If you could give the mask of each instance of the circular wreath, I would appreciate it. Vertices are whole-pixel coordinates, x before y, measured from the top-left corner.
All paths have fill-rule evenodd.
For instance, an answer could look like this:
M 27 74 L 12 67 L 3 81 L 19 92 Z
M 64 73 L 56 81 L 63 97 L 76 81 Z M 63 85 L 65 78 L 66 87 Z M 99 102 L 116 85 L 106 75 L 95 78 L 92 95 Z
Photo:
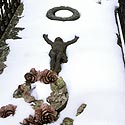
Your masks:
M 70 7 L 62 6 L 58 7 L 55 7 L 49 10 L 48 11 L 46 15 L 49 19 L 53 20 L 64 21 L 72 21 L 76 20 L 80 18 L 80 14 L 77 10 Z M 54 14 L 58 11 L 60 11 L 61 10 L 67 10 L 72 12 L 73 13 L 72 16 L 68 17 L 59 17 Z
M 30 115 L 29 114 L 29 118 L 25 118 L 21 124 L 24 125 L 30 125 L 32 122 L 32 125 L 35 125 L 41 123 L 40 125 L 41 125 L 54 122 L 60 117 L 58 117 L 60 112 L 66 107 L 68 100 L 69 96 L 65 81 L 64 82 L 63 78 L 58 76 L 57 73 L 51 70 L 46 69 L 42 71 L 38 70 L 38 71 L 34 68 L 31 69 L 31 70 L 24 75 L 25 81 L 25 83 L 19 85 L 17 89 L 14 91 L 13 96 L 15 98 L 24 98 L 25 102 L 30 103 L 31 103 L 31 105 L 35 111 L 34 116 Z M 46 99 L 47 103 L 43 102 L 45 101 L 41 99 L 39 100 L 37 100 L 32 94 L 33 89 L 36 87 L 32 88 L 31 84 L 36 82 L 38 81 L 42 82 L 40 83 L 50 84 L 50 87 L 52 91 L 48 97 Z M 8 114 L 13 113 L 13 114 L 15 113 L 11 112 Z

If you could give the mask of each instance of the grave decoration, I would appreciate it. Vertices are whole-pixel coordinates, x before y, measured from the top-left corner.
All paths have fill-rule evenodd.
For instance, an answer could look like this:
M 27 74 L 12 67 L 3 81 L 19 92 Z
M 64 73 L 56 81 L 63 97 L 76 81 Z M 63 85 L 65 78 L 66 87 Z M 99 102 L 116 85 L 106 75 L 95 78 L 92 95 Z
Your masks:
M 43 34 L 43 37 L 46 42 L 51 45 L 52 48 L 49 53 L 50 59 L 51 57 L 50 66 L 51 70 L 56 72 L 58 74 L 61 70 L 61 64 L 63 63 L 67 63 L 68 59 L 67 55 L 66 54 L 66 50 L 68 46 L 76 42 L 79 38 L 78 36 L 75 36 L 75 38 L 69 41 L 65 42 L 64 42 L 62 38 L 59 37 L 55 38 L 54 42 L 53 42 L 49 39 L 47 34 Z
M 52 49 L 50 50 L 49 55 L 51 59 L 50 64 L 50 70 L 46 69 L 42 71 L 38 70 L 38 71 L 34 68 L 33 68 L 28 72 L 24 75 L 25 81 L 23 84 L 18 85 L 17 89 L 15 90 L 13 94 L 13 98 L 23 98 L 25 102 L 30 103 L 30 104 L 34 110 L 34 115 L 28 115 L 30 116 L 26 118 L 19 124 L 26 125 L 42 125 L 55 122 L 59 117 L 61 111 L 66 107 L 69 97 L 69 95 L 67 87 L 65 82 L 62 77 L 61 78 L 58 74 L 60 73 L 61 69 L 61 64 L 63 63 L 67 63 L 68 59 L 67 55 L 66 54 L 66 50 L 68 46 L 76 42 L 79 38 L 78 36 L 75 36 L 75 38 L 67 42 L 64 42 L 62 38 L 58 37 L 56 38 L 54 42 L 53 42 L 49 39 L 47 34 L 44 34 L 43 37 L 46 42 L 51 45 Z M 49 19 L 53 20 L 64 21 L 72 21 L 76 20 L 80 18 L 80 14 L 77 10 L 70 7 L 61 6 L 59 7 L 55 7 L 49 10 L 46 15 Z M 16 39 L 20 39 L 21 38 L 17 36 L 18 31 L 22 30 L 25 28 L 15 27 L 19 19 L 18 14 L 21 15 L 23 8 L 23 2 L 17 10 L 17 12 L 13 17 L 8 28 L 7 32 L 4 33 L 2 38 L 1 39 L 1 45 L 3 40 L 4 41 L 8 38 Z M 32 84 L 39 81 L 41 85 L 42 84 L 50 85 L 51 91 L 50 95 L 46 98 L 46 102 L 45 103 L 43 99 L 38 100 L 32 95 L 32 91 L 36 88 L 32 88 Z M 14 117 L 17 106 L 16 106 L 12 104 L 7 104 L 9 105 L 3 106 L 0 109 L 0 116 L 1 118 L 5 118 L 11 115 Z M 72 12 L 72 16 L 68 17 L 58 17 L 55 15 L 57 11 L 61 11 L 59 10 L 67 10 Z M 72 118 L 66 117 L 60 125 L 73 125 L 73 121 L 74 121 Z M 78 109 L 76 115 L 77 116 L 81 114 L 86 106 L 86 104 L 82 104 Z M 0 73 L 4 70 L 2 69 L 1 68 L 2 67 L 7 67 L 2 63 L 0 62 Z M 17 5 L 15 3 L 13 7 Z M 10 31 L 9 29 L 11 29 L 11 33 Z M 20 0 L 17 1 L 20 2 Z M 2 52 L 1 50 L 0 53 Z
M 25 81 L 26 82 L 18 86 L 18 88 L 14 91 L 13 96 L 15 98 L 24 98 L 25 102 L 30 103 L 34 110 L 35 110 L 34 115 L 35 116 L 30 115 L 29 118 L 25 118 L 21 124 L 25 125 L 26 124 L 35 123 L 32 125 L 40 124 L 40 125 L 49 123 L 53 122 L 57 120 L 59 116 L 59 113 L 66 107 L 68 100 L 69 96 L 68 91 L 66 85 L 66 84 L 63 79 L 63 78 L 58 76 L 57 73 L 51 70 L 46 69 L 42 71 L 38 70 L 38 71 L 34 68 L 32 68 L 29 72 L 24 75 Z M 42 85 L 42 83 L 46 84 L 50 84 L 50 85 L 52 92 L 51 92 L 49 97 L 47 97 L 46 102 L 47 100 L 48 104 L 43 102 L 45 101 L 43 100 L 38 100 L 33 96 L 32 95 L 32 90 L 36 88 L 31 88 L 31 84 L 36 82 L 39 81 L 40 81 Z
M 0 108 L 0 118 L 5 118 L 11 115 L 14 116 L 17 106 L 16 106 L 12 104 L 7 104 L 9 105 L 3 106 Z
M 74 120 L 72 118 L 66 117 L 62 120 L 64 121 L 59 125 L 73 125 Z
M 58 7 L 55 7 L 49 10 L 48 10 L 46 15 L 49 19 L 53 20 L 62 21 L 72 21 L 76 20 L 80 18 L 80 14 L 76 9 L 66 6 L 62 6 Z M 72 16 L 68 17 L 60 17 L 56 16 L 56 12 L 61 10 L 67 10 L 71 12 L 72 12 Z
M 77 110 L 76 116 L 80 115 L 84 110 L 85 109 L 87 105 L 83 103 L 83 104 L 80 105 Z
M 19 124 L 26 125 L 41 125 L 54 122 L 56 119 L 57 121 L 58 115 L 58 113 L 52 106 L 45 103 L 43 104 L 42 104 L 39 108 L 35 110 L 35 115 L 34 116 L 30 115 L 29 116 L 29 117 L 24 119 L 23 122 L 22 122 Z

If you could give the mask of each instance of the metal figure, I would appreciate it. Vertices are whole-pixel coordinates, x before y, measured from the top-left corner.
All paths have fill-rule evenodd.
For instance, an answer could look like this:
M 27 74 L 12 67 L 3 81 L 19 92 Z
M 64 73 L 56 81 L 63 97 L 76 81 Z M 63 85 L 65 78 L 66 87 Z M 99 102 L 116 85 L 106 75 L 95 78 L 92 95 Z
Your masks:
M 68 59 L 67 55 L 66 54 L 66 50 L 69 44 L 70 45 L 74 43 L 78 40 L 79 37 L 78 36 L 74 36 L 76 37 L 70 41 L 66 42 L 65 42 L 59 37 L 55 38 L 54 42 L 53 42 L 49 39 L 47 34 L 43 34 L 43 37 L 46 42 L 51 45 L 52 48 L 49 53 L 50 59 L 51 57 L 50 66 L 51 70 L 56 72 L 58 74 L 61 70 L 61 64 L 63 63 L 67 63 Z

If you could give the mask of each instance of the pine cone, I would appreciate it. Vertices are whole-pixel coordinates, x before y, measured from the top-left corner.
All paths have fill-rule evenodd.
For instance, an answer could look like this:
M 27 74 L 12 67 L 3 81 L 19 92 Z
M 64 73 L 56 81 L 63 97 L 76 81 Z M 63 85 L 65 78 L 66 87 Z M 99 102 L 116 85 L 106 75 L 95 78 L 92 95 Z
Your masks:
M 26 83 L 32 83 L 36 82 L 36 76 L 33 74 L 29 72 L 30 73 L 26 73 L 24 76 L 26 80 Z
M 54 111 L 56 110 L 51 106 L 45 103 L 43 104 L 42 104 L 40 108 L 35 110 L 35 122 L 45 124 L 55 122 L 53 121 L 57 120 L 58 115 L 57 112 L 58 111 Z
M 46 84 L 52 83 L 57 81 L 56 80 L 58 79 L 57 73 L 56 75 L 56 72 L 46 69 L 42 72 L 42 81 Z
M 37 72 L 35 68 L 33 68 L 30 70 L 30 74 L 31 73 L 36 76 L 37 74 Z
M 37 78 L 36 76 L 37 80 L 38 81 L 42 81 L 42 78 L 43 72 L 42 72 L 38 70 L 37 73 Z
M 26 125 L 36 125 L 34 119 L 35 118 L 31 115 L 29 115 L 29 117 L 24 119 L 22 123 L 19 124 Z
M 10 104 L 5 106 L 4 106 L 0 108 L 0 117 L 5 118 L 11 115 L 14 115 L 15 113 L 15 109 L 16 111 L 17 106 Z
M 36 81 L 40 81 L 42 78 L 42 72 L 40 70 L 36 71 L 35 68 L 32 68 L 30 71 L 30 73 L 34 75 L 36 77 Z

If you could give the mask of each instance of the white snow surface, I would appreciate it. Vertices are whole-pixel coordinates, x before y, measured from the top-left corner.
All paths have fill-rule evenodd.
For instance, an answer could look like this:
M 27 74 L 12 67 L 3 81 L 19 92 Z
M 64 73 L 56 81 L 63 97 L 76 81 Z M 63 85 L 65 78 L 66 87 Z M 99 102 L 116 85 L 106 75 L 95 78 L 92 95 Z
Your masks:
M 114 11 L 115 7 L 118 6 L 117 0 L 102 0 L 102 4 L 97 4 L 97 0 L 23 0 L 24 5 L 23 18 L 21 18 L 17 26 L 26 28 L 22 31 L 18 35 L 23 38 L 19 40 L 14 40 L 10 39 L 6 41 L 10 47 L 10 52 L 7 58 L 6 63 L 7 67 L 2 75 L 0 75 L 0 107 L 4 105 L 11 104 L 17 105 L 17 109 L 15 115 L 4 119 L 0 118 L 0 125 L 21 125 L 18 123 L 31 114 L 33 115 L 34 111 L 29 104 L 22 99 L 14 99 L 12 96 L 14 91 L 18 86 L 20 84 L 24 83 L 25 80 L 23 76 L 27 72 L 33 67 L 41 71 L 47 68 L 50 69 L 50 59 L 48 55 L 51 48 L 44 40 L 42 36 L 44 34 L 48 34 L 49 38 L 53 41 L 58 36 L 62 38 L 65 42 L 73 39 L 75 35 L 80 36 L 77 42 L 67 48 L 68 61 L 66 64 L 62 64 L 62 70 L 59 75 L 65 80 L 69 93 L 69 100 L 66 108 L 61 112 L 58 120 L 50 125 L 59 125 L 65 117 L 69 117 L 74 119 L 74 125 L 125 125 L 125 71 L 122 56 L 121 48 L 117 44 L 117 39 L 116 35 L 117 31 L 117 28 L 115 20 Z M 77 9 L 80 13 L 80 18 L 75 21 L 68 21 L 64 22 L 51 20 L 46 17 L 46 12 L 50 9 L 58 6 L 68 6 Z M 49 95 L 51 91 L 50 86 L 38 82 L 35 83 L 36 89 L 33 93 L 35 94 L 38 99 L 46 99 Z M 86 103 L 87 106 L 84 112 L 80 115 L 76 117 L 76 110 L 82 103 Z M 69 12 L 65 15 L 66 11 L 60 13 L 61 16 L 68 16 Z

